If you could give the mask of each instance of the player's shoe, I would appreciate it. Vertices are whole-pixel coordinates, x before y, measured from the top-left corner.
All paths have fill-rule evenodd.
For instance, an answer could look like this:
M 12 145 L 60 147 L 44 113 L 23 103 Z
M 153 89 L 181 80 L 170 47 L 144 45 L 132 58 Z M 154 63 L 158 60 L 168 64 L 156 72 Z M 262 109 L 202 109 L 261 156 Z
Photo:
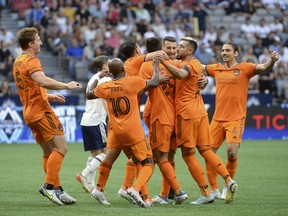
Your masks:
M 153 204 L 158 204 L 165 205 L 169 204 L 168 196 L 164 198 L 163 198 L 159 195 L 155 196 L 152 200 Z
M 238 183 L 237 185 L 236 181 L 232 180 L 226 185 L 227 189 L 227 194 L 225 198 L 225 203 L 229 203 L 233 202 L 234 199 L 238 188 Z
M 219 189 L 214 189 L 210 191 L 212 192 L 211 193 L 214 197 L 214 199 L 224 200 L 223 199 L 221 196 Z
M 46 184 L 43 184 L 39 190 L 39 193 L 47 198 L 54 203 L 60 206 L 64 204 L 58 199 L 58 198 L 56 194 L 56 192 L 53 188 L 53 190 L 49 190 L 46 188 Z
M 91 196 L 97 200 L 100 204 L 106 205 L 110 205 L 110 204 L 107 200 L 105 193 L 100 191 L 95 188 L 92 192 L 91 195 Z
M 82 187 L 87 193 L 91 193 L 92 192 L 91 187 L 90 189 L 88 182 L 86 177 L 85 179 L 85 177 L 80 174 L 82 173 L 78 173 L 77 175 L 76 173 L 76 177 L 77 181 L 81 183 Z
M 221 196 L 221 199 L 225 200 L 228 190 L 226 186 L 224 186 Z
M 173 204 L 182 204 L 182 202 L 184 202 L 187 198 L 188 200 L 188 198 L 187 194 L 183 191 L 181 190 L 179 195 L 174 194 L 176 195 L 175 196 L 173 200 L 174 200 Z
M 213 203 L 214 201 L 214 197 L 211 193 L 209 196 L 203 196 L 203 195 L 201 196 L 195 201 L 190 202 L 190 204 L 195 205 L 206 204 Z
M 143 208 L 147 208 L 147 205 L 146 204 L 141 197 L 139 193 L 140 192 L 138 192 L 134 189 L 132 188 L 134 187 L 132 187 L 128 189 L 127 192 L 128 196 L 130 196 L 134 201 L 135 199 L 136 204 L 141 207 Z
M 67 205 L 71 205 L 76 203 L 76 199 L 72 197 L 67 193 L 65 192 L 61 186 L 60 186 L 56 188 L 55 187 L 56 194 L 59 200 L 63 203 Z
M 172 188 L 170 188 L 169 195 L 168 194 L 168 199 L 169 199 L 173 200 L 175 196 L 175 194 Z
M 147 207 L 152 207 L 153 205 L 152 199 L 149 197 L 145 200 L 144 201 Z
M 127 193 L 127 190 L 125 190 L 121 187 L 118 192 L 118 195 L 122 198 L 128 201 L 133 204 L 136 204 L 135 200 L 130 197 Z

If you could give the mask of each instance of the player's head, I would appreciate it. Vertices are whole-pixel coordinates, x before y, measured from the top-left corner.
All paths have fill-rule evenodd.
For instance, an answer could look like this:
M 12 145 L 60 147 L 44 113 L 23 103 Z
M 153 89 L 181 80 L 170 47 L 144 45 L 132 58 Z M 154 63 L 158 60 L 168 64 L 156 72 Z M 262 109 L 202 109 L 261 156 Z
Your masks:
M 37 29 L 33 27 L 24 27 L 26 28 L 22 28 L 17 34 L 18 42 L 22 50 L 26 50 L 29 48 L 36 53 L 40 53 L 40 47 L 42 44 L 41 40 L 40 39 L 39 34 Z
M 106 66 L 104 65 L 108 65 L 108 63 L 109 57 L 105 55 L 100 55 L 93 59 L 93 65 L 95 68 L 95 69 L 97 72 L 102 70 L 105 68 L 102 68 Z
M 221 56 L 224 62 L 229 62 L 236 59 L 236 58 L 239 54 L 239 49 L 237 44 L 230 42 L 225 42 L 222 47 L 221 54 Z
M 164 38 L 162 42 L 162 50 L 167 54 L 170 59 L 176 59 L 177 51 L 177 45 L 176 38 L 175 38 L 171 36 L 168 36 L 164 37 Z
M 119 74 L 124 73 L 125 73 L 123 62 L 121 59 L 117 58 L 114 58 L 108 61 L 108 68 L 111 74 L 115 77 L 119 76 Z
M 178 59 L 182 59 L 188 56 L 193 56 L 195 52 L 197 49 L 198 45 L 196 40 L 190 37 L 184 37 L 182 38 L 181 38 L 177 51 L 177 57 Z
M 128 40 L 123 42 L 120 46 L 120 53 L 122 53 L 127 59 L 140 54 L 141 52 L 139 45 L 137 44 L 135 40 L 131 39 Z
M 163 49 L 162 48 L 162 42 L 161 38 L 157 37 L 150 37 L 152 38 L 148 38 L 146 41 L 146 51 L 149 53 Z

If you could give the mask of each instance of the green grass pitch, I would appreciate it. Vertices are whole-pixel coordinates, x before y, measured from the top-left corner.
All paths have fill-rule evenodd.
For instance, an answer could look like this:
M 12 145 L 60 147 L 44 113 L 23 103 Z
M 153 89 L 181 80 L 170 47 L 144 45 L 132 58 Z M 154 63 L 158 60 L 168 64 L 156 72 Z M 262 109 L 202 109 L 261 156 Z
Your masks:
M 118 197 L 117 193 L 122 183 L 125 171 L 126 158 L 122 153 L 112 168 L 107 186 L 107 197 L 112 206 L 101 205 L 86 193 L 75 179 L 75 174 L 85 166 L 88 153 L 84 153 L 82 143 L 68 144 L 69 150 L 63 163 L 61 171 L 61 184 L 69 194 L 77 199 L 77 204 L 72 206 L 57 206 L 40 195 L 38 191 L 44 180 L 44 174 L 41 163 L 41 150 L 39 146 L 30 144 L 22 145 L 0 145 L 0 216 L 7 216 L 44 216 L 48 215 L 69 216 L 95 215 L 99 216 L 114 215 L 136 216 L 157 215 L 174 216 L 178 215 L 224 216 L 240 215 L 245 216 L 274 216 L 288 215 L 288 142 L 284 140 L 263 140 L 251 141 L 245 140 L 241 145 L 239 152 L 239 161 L 238 170 L 235 179 L 239 185 L 238 193 L 234 202 L 230 204 L 224 204 L 224 201 L 217 200 L 212 204 L 195 206 L 188 203 L 198 198 L 200 192 L 196 184 L 189 174 L 188 170 L 181 157 L 180 150 L 176 156 L 176 170 L 178 179 L 183 189 L 188 195 L 188 200 L 181 205 L 168 205 L 164 206 L 156 205 L 152 208 L 142 209 Z M 149 189 L 152 197 L 158 194 L 161 186 L 161 175 L 158 167 L 156 167 L 153 175 L 149 182 Z M 219 156 L 226 161 L 224 144 L 219 151 Z M 219 178 L 220 186 L 224 182 Z M 199 160 L 203 163 L 203 159 L 199 157 Z

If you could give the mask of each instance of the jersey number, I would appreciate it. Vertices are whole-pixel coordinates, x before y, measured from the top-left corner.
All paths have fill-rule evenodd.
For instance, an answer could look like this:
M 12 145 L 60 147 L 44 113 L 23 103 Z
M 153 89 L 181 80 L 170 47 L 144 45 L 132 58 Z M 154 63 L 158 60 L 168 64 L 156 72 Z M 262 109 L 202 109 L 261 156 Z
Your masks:
M 17 87 L 18 85 L 19 89 L 24 90 L 24 84 L 20 76 L 20 73 L 18 72 L 16 72 L 16 77 Z
M 118 97 L 117 99 L 111 98 L 109 100 L 112 104 L 112 108 L 115 116 L 122 115 L 127 115 L 129 113 L 130 109 L 130 103 L 128 98 L 124 96 L 125 97 Z M 125 107 L 120 107 L 120 103 L 123 99 L 123 103 L 124 102 L 126 106 L 125 111 L 123 108 Z

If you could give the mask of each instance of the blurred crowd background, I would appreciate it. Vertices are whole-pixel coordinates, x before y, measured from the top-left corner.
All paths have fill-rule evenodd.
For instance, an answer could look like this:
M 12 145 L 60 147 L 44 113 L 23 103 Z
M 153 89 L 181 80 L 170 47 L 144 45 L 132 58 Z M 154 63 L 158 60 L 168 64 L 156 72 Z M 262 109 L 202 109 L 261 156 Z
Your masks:
M 249 93 L 258 93 L 273 94 L 273 104 L 288 103 L 288 1 L 276 0 L 178 0 L 43 0 L 0 0 L 0 75 L 1 83 L 0 95 L 11 95 L 16 94 L 13 81 L 12 68 L 13 61 L 21 52 L 16 40 L 17 29 L 26 26 L 33 26 L 39 29 L 40 35 L 43 43 L 42 52 L 45 57 L 42 61 L 50 59 L 50 63 L 57 65 L 58 69 L 56 72 L 54 67 L 51 72 L 48 65 L 44 67 L 44 71 L 52 77 L 62 81 L 73 79 L 85 83 L 95 72 L 91 66 L 91 60 L 97 55 L 107 55 L 111 57 L 122 57 L 119 53 L 119 45 L 128 38 L 133 38 L 137 41 L 145 54 L 145 40 L 150 37 L 157 36 L 162 38 L 169 35 L 175 37 L 178 43 L 183 36 L 190 36 L 198 40 L 199 46 L 195 56 L 204 64 L 221 62 L 221 47 L 224 41 L 229 41 L 239 44 L 240 54 L 238 61 L 244 61 L 256 63 L 262 63 L 270 59 L 269 49 L 277 51 L 281 57 L 272 70 L 260 76 L 256 76 L 250 81 Z M 212 78 L 202 94 L 215 94 L 215 86 Z M 16 27 L 4 26 L 1 21 L 5 19 L 13 19 Z

